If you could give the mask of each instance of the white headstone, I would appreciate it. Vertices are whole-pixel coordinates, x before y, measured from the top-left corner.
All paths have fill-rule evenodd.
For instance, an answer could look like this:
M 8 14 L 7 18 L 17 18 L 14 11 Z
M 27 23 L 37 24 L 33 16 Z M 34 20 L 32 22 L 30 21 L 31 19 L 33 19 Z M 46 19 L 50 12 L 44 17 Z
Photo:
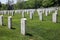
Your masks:
M 53 13 L 52 18 L 52 22 L 56 23 L 57 21 L 57 14 Z
M 51 11 L 50 12 L 50 8 L 48 11 L 49 15 Z
M 17 13 L 16 9 L 15 12 L 16 13 Z
M 43 20 L 43 15 L 42 17 L 43 14 L 41 10 L 37 10 L 39 16 L 39 20 L 43 21 L 41 20 Z
M 2 15 L 4 15 L 3 11 L 2 10 Z
M 10 11 L 8 9 L 8 15 L 10 15 Z
M 34 12 L 30 11 L 30 19 L 33 19 L 33 13 Z
M 12 11 L 12 16 L 14 16 L 14 13 Z
M 45 9 L 42 9 L 44 15 L 45 12 Z
M 12 16 L 14 16 L 14 11 L 12 9 L 11 13 L 12 11 Z
M 24 10 L 22 10 L 22 17 L 24 18 L 25 17 Z
M 48 16 L 48 10 L 46 8 L 45 13 L 45 15 Z
M 27 10 L 27 15 L 29 12 L 29 10 Z
M 4 9 L 4 14 L 6 14 L 6 11 Z
M 12 16 L 9 16 L 8 19 L 8 28 L 11 29 L 12 27 Z
M 0 25 L 3 26 L 3 15 L 1 15 L 0 18 Z
M 26 21 L 27 19 L 26 18 L 22 18 L 21 21 L 21 34 L 24 35 L 25 35 L 25 31 Z
M 55 10 L 55 14 L 57 14 L 58 10 Z
M 19 10 L 19 15 L 21 12 L 21 10 Z

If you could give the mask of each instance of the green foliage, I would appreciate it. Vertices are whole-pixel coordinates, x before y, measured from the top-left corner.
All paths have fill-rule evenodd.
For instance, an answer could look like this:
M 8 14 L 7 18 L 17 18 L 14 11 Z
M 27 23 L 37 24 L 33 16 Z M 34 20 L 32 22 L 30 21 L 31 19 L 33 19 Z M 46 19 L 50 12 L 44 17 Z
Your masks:
M 56 5 L 54 4 L 58 4 L 56 2 L 58 1 L 55 0 L 27 0 L 29 1 L 17 3 L 18 9 L 29 9 L 27 8 L 31 9 L 29 8 L 35 8 L 46 7 L 50 7 Z
M 15 4 L 14 5 L 14 9 L 34 9 L 44 7 L 49 7 L 56 6 L 60 6 L 60 0 L 27 0 L 29 1 L 19 2 Z M 3 5 L 2 9 L 7 9 L 7 6 L 5 5 Z
M 39 8 L 42 7 L 42 0 L 35 0 L 35 8 Z
M 54 0 L 43 0 L 42 2 L 42 6 L 45 7 L 49 7 L 54 4 Z
M 27 2 L 28 6 L 28 8 L 34 8 L 35 4 L 35 0 L 31 0 Z
M 1 10 L 7 10 L 7 5 L 3 4 L 2 5 Z

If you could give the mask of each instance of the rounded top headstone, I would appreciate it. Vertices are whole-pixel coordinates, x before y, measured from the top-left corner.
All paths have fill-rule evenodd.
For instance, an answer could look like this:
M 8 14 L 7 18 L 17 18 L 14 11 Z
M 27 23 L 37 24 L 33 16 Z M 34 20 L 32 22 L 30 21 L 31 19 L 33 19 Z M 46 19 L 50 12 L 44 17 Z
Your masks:
M 10 18 L 12 18 L 12 16 L 7 17 Z
M 26 18 L 22 18 L 21 20 L 28 20 Z

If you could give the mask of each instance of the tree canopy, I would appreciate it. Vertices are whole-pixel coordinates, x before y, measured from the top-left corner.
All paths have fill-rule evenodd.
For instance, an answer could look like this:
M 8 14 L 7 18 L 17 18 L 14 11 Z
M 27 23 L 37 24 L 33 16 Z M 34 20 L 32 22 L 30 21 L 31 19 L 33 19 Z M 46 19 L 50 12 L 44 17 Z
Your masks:
M 60 0 L 27 0 L 29 1 L 18 2 L 15 4 L 14 5 L 14 9 L 32 9 L 33 8 L 34 9 L 44 7 L 42 8 L 46 7 L 44 8 L 49 7 L 51 7 L 60 6 Z M 1 8 L 1 4 L 0 2 L 0 6 Z M 3 6 L 3 8 L 4 8 L 4 7 Z

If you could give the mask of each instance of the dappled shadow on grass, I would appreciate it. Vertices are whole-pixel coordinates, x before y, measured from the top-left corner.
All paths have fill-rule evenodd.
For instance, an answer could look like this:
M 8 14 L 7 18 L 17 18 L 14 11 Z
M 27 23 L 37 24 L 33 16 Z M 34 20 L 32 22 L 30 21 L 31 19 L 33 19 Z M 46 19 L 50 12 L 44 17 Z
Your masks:
M 24 34 L 27 36 L 33 37 L 33 35 L 29 33 Z
M 6 26 L 6 24 L 3 24 L 3 26 Z
M 60 23 L 59 21 L 56 23 Z
M 12 30 L 15 30 L 16 28 L 11 27 Z

